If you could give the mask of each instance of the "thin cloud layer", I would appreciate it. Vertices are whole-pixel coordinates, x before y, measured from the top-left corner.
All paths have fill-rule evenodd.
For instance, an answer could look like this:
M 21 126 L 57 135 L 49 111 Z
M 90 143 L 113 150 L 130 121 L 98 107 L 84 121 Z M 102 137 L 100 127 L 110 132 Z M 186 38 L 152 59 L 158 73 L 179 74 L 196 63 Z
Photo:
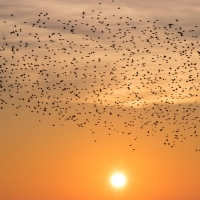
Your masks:
M 92 109 L 100 122 L 101 116 L 107 117 L 113 114 L 112 109 L 119 109 L 119 113 L 114 112 L 117 117 L 122 118 L 126 109 L 133 109 L 128 114 L 133 115 L 137 109 L 143 109 L 147 118 L 154 115 L 154 107 L 159 108 L 162 114 L 156 114 L 160 120 L 151 121 L 142 121 L 147 127 L 157 125 L 157 121 L 161 123 L 168 119 L 167 112 L 177 113 L 171 107 L 180 105 L 187 110 L 190 104 L 193 106 L 191 112 L 192 119 L 198 120 L 196 116 L 200 92 L 199 62 L 200 54 L 198 38 L 199 28 L 193 21 L 189 21 L 187 15 L 183 21 L 185 5 L 189 3 L 188 0 L 180 9 L 179 16 L 171 15 L 171 8 L 162 12 L 162 8 L 168 5 L 159 3 L 156 8 L 157 1 L 145 5 L 150 9 L 141 9 L 144 5 L 136 1 L 134 6 L 130 1 L 105 3 L 87 2 L 78 5 L 78 1 L 70 2 L 58 1 L 50 1 L 47 6 L 43 1 L 39 4 L 26 2 L 24 11 L 21 6 L 23 1 L 17 4 L 12 1 L 8 4 L 3 4 L 4 10 L 1 15 L 2 22 L 1 27 L 1 62 L 2 74 L 1 89 L 2 93 L 1 98 L 2 104 L 20 104 L 26 102 L 25 106 L 30 108 L 32 112 L 37 112 L 42 114 L 55 112 L 63 123 L 69 120 L 75 121 L 80 128 L 89 123 L 91 117 L 89 112 L 86 122 L 81 123 L 83 117 L 81 114 L 86 107 Z M 9 13 L 10 9 L 15 7 L 14 11 Z M 77 110 L 70 105 L 76 105 Z M 195 17 L 192 13 L 190 20 Z M 192 9 L 195 4 L 193 3 L 190 8 Z M 172 115 L 169 121 L 173 121 Z M 159 126 L 160 131 L 163 126 Z

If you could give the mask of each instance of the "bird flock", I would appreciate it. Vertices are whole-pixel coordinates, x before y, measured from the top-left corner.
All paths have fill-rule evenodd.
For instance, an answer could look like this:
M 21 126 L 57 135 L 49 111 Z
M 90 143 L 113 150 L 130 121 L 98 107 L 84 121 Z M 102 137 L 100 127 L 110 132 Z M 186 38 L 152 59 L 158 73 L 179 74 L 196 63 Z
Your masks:
M 12 12 L 5 20 L 1 18 L 0 25 L 1 30 L 0 41 L 0 109 L 8 105 L 13 107 L 13 112 L 16 116 L 20 115 L 20 108 L 25 108 L 38 115 L 39 121 L 42 116 L 57 116 L 59 122 L 53 123 L 52 126 L 63 125 L 72 122 L 78 127 L 88 129 L 93 135 L 100 129 L 110 136 L 115 133 L 124 134 L 132 136 L 129 146 L 135 151 L 132 142 L 137 140 L 143 133 L 148 137 L 163 133 L 164 139 L 163 144 L 173 148 L 177 142 L 182 142 L 189 137 L 198 138 L 200 120 L 199 116 L 200 72 L 199 62 L 200 58 L 200 45 L 198 35 L 199 29 L 198 25 L 188 28 L 181 27 L 177 18 L 167 23 L 158 20 L 136 20 L 130 16 L 125 16 L 121 7 L 117 7 L 114 11 L 105 14 L 102 10 L 84 10 L 76 19 L 72 18 L 53 19 L 49 12 L 40 12 L 30 19 L 27 15 L 26 20 L 16 23 L 17 16 Z M 93 142 L 99 142 L 96 138 Z M 196 151 L 200 151 L 197 147 Z

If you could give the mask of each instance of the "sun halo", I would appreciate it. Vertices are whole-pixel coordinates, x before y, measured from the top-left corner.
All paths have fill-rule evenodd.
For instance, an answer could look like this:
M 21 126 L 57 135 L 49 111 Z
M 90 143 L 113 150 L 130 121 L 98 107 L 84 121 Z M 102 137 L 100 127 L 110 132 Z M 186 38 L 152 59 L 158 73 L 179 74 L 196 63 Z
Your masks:
M 118 174 L 114 174 L 111 178 L 111 183 L 113 186 L 118 188 L 124 186 L 126 182 L 126 179 L 124 175 L 122 174 L 116 173 Z

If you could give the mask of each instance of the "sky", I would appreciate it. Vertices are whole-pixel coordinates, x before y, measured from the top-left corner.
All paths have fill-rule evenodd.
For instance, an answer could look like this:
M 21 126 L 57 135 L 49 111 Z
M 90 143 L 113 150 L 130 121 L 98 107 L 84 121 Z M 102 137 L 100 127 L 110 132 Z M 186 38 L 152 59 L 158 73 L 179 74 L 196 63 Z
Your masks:
M 199 39 L 200 33 L 199 16 L 200 11 L 198 0 L 140 1 L 120 0 L 99 1 L 83 0 L 52 0 L 48 1 L 10 0 L 9 2 L 0 1 L 0 118 L 1 125 L 0 132 L 0 199 L 7 200 L 109 200 L 133 200 L 165 200 L 174 199 L 179 200 L 200 199 L 199 185 L 200 175 L 200 142 L 199 138 L 200 122 L 199 116 L 200 108 L 200 66 L 200 46 Z M 122 173 L 126 178 L 126 184 L 120 188 L 114 187 L 111 183 L 111 176 L 116 173 Z

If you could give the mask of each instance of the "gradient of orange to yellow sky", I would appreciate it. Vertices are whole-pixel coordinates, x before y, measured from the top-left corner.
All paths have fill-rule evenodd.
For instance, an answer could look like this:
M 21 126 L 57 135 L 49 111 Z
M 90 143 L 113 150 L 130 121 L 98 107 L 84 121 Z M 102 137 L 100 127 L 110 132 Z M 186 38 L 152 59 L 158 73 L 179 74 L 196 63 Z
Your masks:
M 198 0 L 141 1 L 117 0 L 102 1 L 83 0 L 17 1 L 12 0 L 0 2 L 0 138 L 0 200 L 134 200 L 200 200 L 200 142 L 199 138 L 200 88 L 200 46 L 199 42 L 200 30 L 199 24 L 200 10 Z M 116 173 L 122 173 L 126 178 L 126 184 L 122 187 L 114 187 L 111 183 L 111 176 Z

